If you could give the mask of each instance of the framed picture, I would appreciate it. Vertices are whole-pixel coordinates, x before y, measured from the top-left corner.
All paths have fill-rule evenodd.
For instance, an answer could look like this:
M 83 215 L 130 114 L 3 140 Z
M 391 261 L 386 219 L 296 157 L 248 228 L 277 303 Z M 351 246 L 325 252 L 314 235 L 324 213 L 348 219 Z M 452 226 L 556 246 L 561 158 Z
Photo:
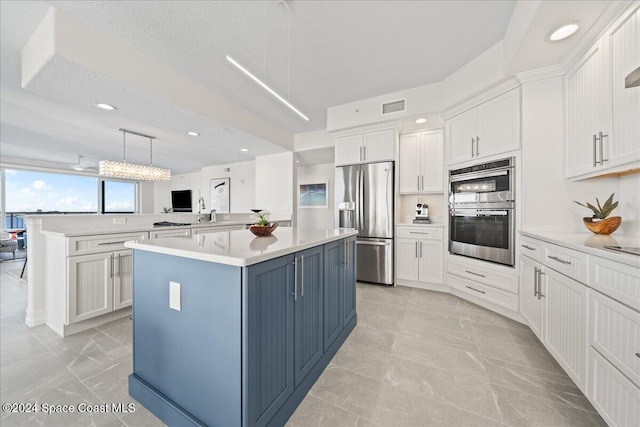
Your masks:
M 230 178 L 220 178 L 216 179 L 210 179 L 211 203 L 211 209 L 215 209 L 217 213 L 230 213 Z
M 299 208 L 328 208 L 328 182 L 319 182 L 321 183 L 299 184 L 298 195 L 299 205 L 298 203 Z

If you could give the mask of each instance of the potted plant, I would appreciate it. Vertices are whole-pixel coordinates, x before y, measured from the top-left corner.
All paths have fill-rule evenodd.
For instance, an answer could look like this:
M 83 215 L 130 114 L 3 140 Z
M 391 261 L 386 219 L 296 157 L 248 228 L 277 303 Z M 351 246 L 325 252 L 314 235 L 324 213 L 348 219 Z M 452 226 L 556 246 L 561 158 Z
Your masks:
M 258 223 L 252 225 L 248 228 L 253 234 L 259 237 L 268 236 L 278 227 L 278 222 L 270 223 L 266 217 L 267 213 L 262 213 L 262 211 L 258 209 L 254 209 L 253 211 L 258 217 Z
M 594 214 L 592 217 L 584 217 L 583 222 L 588 229 L 594 233 L 607 235 L 613 233 L 619 226 L 621 222 L 621 217 L 617 216 L 608 218 L 609 216 L 618 205 L 618 202 L 613 202 L 614 193 L 612 193 L 610 197 L 605 201 L 604 205 L 601 206 L 597 197 L 596 200 L 597 207 L 587 202 L 585 204 L 575 201 L 574 202 L 581 206 L 585 207 L 592 210 Z

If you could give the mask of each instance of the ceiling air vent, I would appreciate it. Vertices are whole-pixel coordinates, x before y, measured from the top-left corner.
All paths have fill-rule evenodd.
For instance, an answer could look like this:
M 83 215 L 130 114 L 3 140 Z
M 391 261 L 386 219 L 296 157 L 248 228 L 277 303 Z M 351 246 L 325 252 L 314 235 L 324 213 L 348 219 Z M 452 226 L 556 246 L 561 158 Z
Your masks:
M 382 104 L 382 114 L 387 114 L 396 112 L 405 111 L 405 100 L 398 100 L 400 101 L 395 101 L 387 103 Z

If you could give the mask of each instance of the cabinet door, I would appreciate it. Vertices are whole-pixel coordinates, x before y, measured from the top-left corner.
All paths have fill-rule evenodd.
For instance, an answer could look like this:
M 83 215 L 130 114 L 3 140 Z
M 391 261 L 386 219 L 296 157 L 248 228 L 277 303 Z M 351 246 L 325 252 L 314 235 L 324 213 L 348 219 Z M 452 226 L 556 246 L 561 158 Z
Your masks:
M 336 241 L 324 245 L 324 261 L 325 265 L 324 282 L 324 320 L 323 318 L 324 351 L 333 343 L 342 330 L 344 303 L 344 281 L 345 277 L 344 273 L 346 260 L 343 241 Z
M 545 334 L 545 342 L 549 351 L 581 390 L 585 391 L 586 357 L 586 325 L 587 321 L 586 310 L 586 301 L 587 287 L 551 269 L 546 269 L 545 274 L 543 294 L 545 299 L 545 316 L 544 320 Z
M 399 185 L 400 193 L 417 193 L 420 189 L 420 181 L 421 177 L 420 162 L 422 150 L 421 147 L 421 134 L 419 133 L 400 135 L 399 156 L 399 177 L 400 181 Z
M 520 126 L 519 89 L 514 89 L 506 93 L 484 103 L 478 106 L 477 121 L 477 131 L 475 147 L 475 157 L 483 157 L 518 149 L 520 136 Z
M 630 88 L 624 88 L 625 77 L 640 65 L 640 12 L 637 7 L 634 13 L 625 18 L 608 33 L 607 37 L 609 58 L 611 74 L 612 118 L 612 130 L 610 138 L 609 162 L 604 165 L 614 166 L 640 161 L 640 87 Z
M 356 314 L 356 261 L 357 257 L 356 250 L 357 246 L 355 236 L 344 240 L 345 250 L 346 252 L 344 270 L 344 291 L 343 296 L 344 300 L 343 311 L 343 327 L 347 325 Z
M 543 309 L 543 300 L 538 298 L 536 286 L 536 269 L 542 266 L 526 257 L 520 257 L 521 273 L 521 311 L 529 326 L 538 338 L 542 341 Z
M 296 388 L 323 355 L 323 278 L 324 274 L 323 263 L 323 249 L 321 245 L 295 254 L 297 262 L 297 276 L 295 283 L 297 290 L 297 297 L 295 298 L 294 353 L 295 368 L 294 375 Z
M 448 164 L 453 164 L 471 159 L 475 153 L 475 145 L 474 143 L 477 132 L 477 109 L 473 108 L 454 117 L 447 121 L 448 139 Z
M 394 160 L 395 143 L 395 132 L 392 128 L 380 131 L 364 133 L 364 141 L 363 162 L 392 161 Z
M 115 310 L 132 305 L 132 300 L 133 278 L 132 274 L 133 250 L 127 250 L 125 251 L 119 251 L 114 253 L 113 296 L 113 309 Z
M 443 242 L 439 241 L 433 241 L 421 240 L 417 243 L 419 244 L 419 281 L 426 282 L 437 284 L 443 284 Z
M 443 192 L 443 133 L 441 129 L 433 131 L 427 131 L 422 134 L 422 141 L 420 157 L 421 161 L 421 192 Z
M 246 326 L 246 346 L 243 351 L 247 360 L 247 420 L 246 425 L 265 426 L 294 390 L 294 304 L 293 255 L 288 255 L 247 267 Z
M 599 144 L 594 150 L 594 137 L 601 131 L 605 134 L 609 135 L 608 129 L 605 128 L 605 87 L 607 83 L 603 39 L 599 40 L 581 59 L 568 74 L 567 81 L 568 138 L 565 157 L 565 177 L 569 178 L 594 171 L 600 164 L 596 165 L 595 162 L 600 160 Z
M 419 251 L 419 241 L 412 239 L 396 239 L 396 279 L 416 281 L 419 280 L 418 251 Z
M 69 276 L 68 291 L 69 308 L 68 313 L 68 324 L 92 318 L 113 311 L 113 288 L 112 283 L 114 256 L 112 252 L 98 254 L 68 257 L 68 272 Z
M 363 134 L 359 134 L 355 135 L 336 138 L 335 143 L 335 162 L 336 166 L 348 164 L 362 163 Z

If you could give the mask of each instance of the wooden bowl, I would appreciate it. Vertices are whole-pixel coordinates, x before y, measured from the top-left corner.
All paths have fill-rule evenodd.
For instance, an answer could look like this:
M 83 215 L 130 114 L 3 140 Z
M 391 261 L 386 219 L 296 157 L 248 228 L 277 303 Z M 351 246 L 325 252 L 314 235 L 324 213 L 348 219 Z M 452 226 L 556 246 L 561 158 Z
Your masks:
M 584 217 L 583 221 L 586 227 L 591 231 L 596 234 L 600 234 L 607 235 L 613 233 L 619 226 L 621 222 L 621 217 L 615 216 L 616 217 L 611 217 L 598 221 L 593 222 L 593 218 Z
M 266 226 L 262 226 L 255 224 L 250 226 L 249 229 L 253 234 L 259 237 L 269 236 L 278 226 L 278 225 L 277 221 Z

